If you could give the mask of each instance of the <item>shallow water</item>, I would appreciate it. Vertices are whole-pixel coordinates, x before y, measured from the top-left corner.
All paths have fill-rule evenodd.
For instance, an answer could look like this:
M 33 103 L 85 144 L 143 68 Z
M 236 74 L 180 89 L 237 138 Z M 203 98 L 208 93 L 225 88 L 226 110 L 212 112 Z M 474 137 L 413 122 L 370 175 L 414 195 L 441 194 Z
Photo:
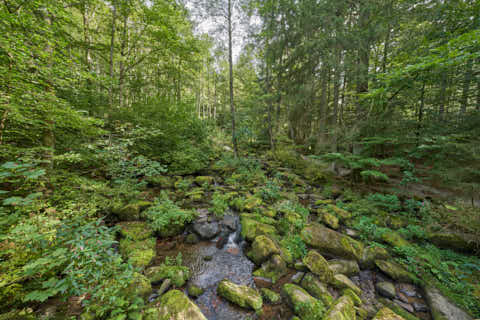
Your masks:
M 217 296 L 216 291 L 219 282 L 224 279 L 228 279 L 235 283 L 255 287 L 252 275 L 254 264 L 245 256 L 243 248 L 246 242 L 241 241 L 239 235 L 239 230 L 228 235 L 228 240 L 223 248 L 217 248 L 218 237 L 211 241 L 203 241 L 197 244 L 190 245 L 184 243 L 179 239 L 168 242 L 159 242 L 157 245 L 157 251 L 156 264 L 163 262 L 166 256 L 174 257 L 180 252 L 182 253 L 183 265 L 189 267 L 192 273 L 190 282 L 206 290 L 198 299 L 192 299 L 200 308 L 206 317 L 210 320 L 221 320 L 228 319 L 237 320 L 250 319 L 255 317 L 255 312 L 237 307 L 221 298 Z

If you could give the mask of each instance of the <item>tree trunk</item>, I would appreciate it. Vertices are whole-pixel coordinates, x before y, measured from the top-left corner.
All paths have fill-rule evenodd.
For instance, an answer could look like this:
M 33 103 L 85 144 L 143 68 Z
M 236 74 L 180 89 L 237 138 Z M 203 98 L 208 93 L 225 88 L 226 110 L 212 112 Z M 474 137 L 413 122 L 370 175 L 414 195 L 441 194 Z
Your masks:
M 232 0 L 228 0 L 228 12 L 227 16 L 228 24 L 228 43 L 229 65 L 229 77 L 230 99 L 231 122 L 232 130 L 232 140 L 234 152 L 235 157 L 238 157 L 238 151 L 236 131 L 235 124 L 235 115 L 234 94 L 233 71 L 233 64 L 232 41 Z
M 119 74 L 119 90 L 118 95 L 119 99 L 119 103 L 118 107 L 121 108 L 123 104 L 123 87 L 125 75 L 125 64 L 126 48 L 128 44 L 128 37 L 127 26 L 128 16 L 129 15 L 125 14 L 123 22 L 123 33 L 122 38 L 121 49 L 120 51 L 121 57 L 119 69 L 120 69 Z
M 332 128 L 333 126 L 332 147 L 332 151 L 336 153 L 338 149 L 337 142 L 338 142 L 337 135 L 337 130 L 338 113 L 340 84 L 341 68 L 342 53 L 340 48 L 337 48 L 337 52 L 334 54 L 336 55 L 335 59 L 334 84 L 333 111 Z
M 448 70 L 444 70 L 441 75 L 441 86 L 439 96 L 439 112 L 438 110 L 440 120 L 443 120 L 445 111 L 445 108 L 447 96 L 446 90 L 447 92 L 448 78 Z
M 370 47 L 370 40 L 368 35 L 362 34 L 359 40 L 358 53 L 357 97 L 357 116 L 360 121 L 363 117 L 364 109 L 360 101 L 360 95 L 368 92 L 369 87 L 368 82 L 369 69 Z M 360 7 L 359 26 L 363 33 L 368 27 L 369 9 Z
M 111 29 L 110 50 L 109 72 L 110 78 L 110 90 L 109 94 L 110 102 L 110 106 L 112 109 L 114 100 L 113 96 L 114 86 L 114 79 L 113 81 L 114 73 L 114 52 L 115 42 L 116 22 L 117 14 L 116 1 L 114 0 L 112 2 L 112 25 Z
M 423 116 L 424 107 L 425 99 L 425 92 L 426 80 L 424 80 L 423 83 L 421 92 L 420 103 L 418 114 L 417 133 L 416 131 L 417 142 L 417 146 L 419 145 L 420 135 L 421 130 L 422 126 Z
M 480 72 L 478 72 L 477 77 L 477 91 L 476 104 L 476 108 L 480 113 Z M 480 64 L 480 57 L 477 61 L 478 64 Z
M 467 112 L 468 99 L 472 77 L 473 69 L 473 60 L 469 59 L 466 66 L 465 75 L 463 86 L 463 90 L 461 102 L 461 112 L 463 115 Z

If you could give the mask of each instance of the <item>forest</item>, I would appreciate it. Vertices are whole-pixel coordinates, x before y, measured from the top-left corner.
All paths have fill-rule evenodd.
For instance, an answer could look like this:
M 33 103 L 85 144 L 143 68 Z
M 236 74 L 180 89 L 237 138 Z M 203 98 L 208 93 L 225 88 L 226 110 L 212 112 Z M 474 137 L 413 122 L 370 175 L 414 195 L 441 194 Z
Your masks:
M 0 320 L 420 320 L 472 320 L 480 317 L 480 0 L 0 0 Z

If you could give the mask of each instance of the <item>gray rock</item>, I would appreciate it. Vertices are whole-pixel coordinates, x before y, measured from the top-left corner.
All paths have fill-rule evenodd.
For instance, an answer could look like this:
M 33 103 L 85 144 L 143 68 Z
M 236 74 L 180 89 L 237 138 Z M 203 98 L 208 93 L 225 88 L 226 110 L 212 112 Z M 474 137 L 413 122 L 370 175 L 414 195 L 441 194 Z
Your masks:
M 297 272 L 296 274 L 292 276 L 291 281 L 297 284 L 298 284 L 302 281 L 303 277 L 306 274 L 303 272 Z
M 211 239 L 215 237 L 219 232 L 219 227 L 217 222 L 212 222 L 198 221 L 194 223 L 193 228 L 194 230 L 201 238 L 206 239 Z
M 229 214 L 224 216 L 221 223 L 225 226 L 232 231 L 235 231 L 237 228 L 237 221 L 235 217 L 235 216 Z
M 433 287 L 428 287 L 424 289 L 427 302 L 430 307 L 432 315 L 434 320 L 472 320 L 473 318 L 468 314 L 464 311 L 455 305 L 442 295 L 439 290 Z
M 428 306 L 425 304 L 417 302 L 415 302 L 411 305 L 413 305 L 415 311 L 418 312 L 428 312 L 429 310 Z
M 334 259 L 328 261 L 329 265 L 329 267 L 334 273 L 335 274 L 343 274 L 349 276 L 351 276 L 359 273 L 360 271 L 359 266 L 357 262 L 353 260 Z
M 170 288 L 171 284 L 171 280 L 167 278 L 168 279 L 165 279 L 160 287 L 157 292 L 157 295 L 160 296 L 161 296 Z
M 393 298 L 396 296 L 396 292 L 394 284 L 390 282 L 377 282 L 376 285 L 376 289 L 379 294 L 385 297 L 389 298 Z
M 412 305 L 405 303 L 399 300 L 395 299 L 394 302 L 401 307 L 407 311 L 411 313 L 414 313 L 414 309 Z

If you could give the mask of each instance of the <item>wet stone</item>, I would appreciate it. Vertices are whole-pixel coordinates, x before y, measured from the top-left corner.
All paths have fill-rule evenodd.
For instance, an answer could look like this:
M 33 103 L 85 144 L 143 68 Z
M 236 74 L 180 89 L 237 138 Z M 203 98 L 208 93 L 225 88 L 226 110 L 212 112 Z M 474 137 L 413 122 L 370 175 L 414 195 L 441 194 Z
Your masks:
M 237 228 L 237 221 L 235 217 L 235 216 L 229 214 L 224 216 L 221 222 L 222 224 L 232 231 L 235 231 Z
M 217 222 L 199 221 L 198 221 L 194 223 L 193 228 L 194 230 L 201 238 L 206 239 L 211 239 L 215 237 L 219 232 L 219 227 Z
M 417 291 L 416 287 L 410 284 L 404 283 L 402 283 L 398 285 L 399 291 L 409 297 L 413 297 L 417 296 Z
M 429 309 L 427 305 L 422 303 L 416 302 L 414 302 L 413 305 L 414 310 L 417 312 L 425 313 L 429 311 Z
M 415 313 L 413 312 L 415 311 L 412 305 L 405 303 L 399 300 L 395 299 L 394 302 L 401 307 L 407 311 L 411 313 Z
M 380 282 L 376 283 L 376 289 L 379 294 L 388 298 L 393 298 L 396 296 L 396 292 L 394 284 L 390 282 Z

